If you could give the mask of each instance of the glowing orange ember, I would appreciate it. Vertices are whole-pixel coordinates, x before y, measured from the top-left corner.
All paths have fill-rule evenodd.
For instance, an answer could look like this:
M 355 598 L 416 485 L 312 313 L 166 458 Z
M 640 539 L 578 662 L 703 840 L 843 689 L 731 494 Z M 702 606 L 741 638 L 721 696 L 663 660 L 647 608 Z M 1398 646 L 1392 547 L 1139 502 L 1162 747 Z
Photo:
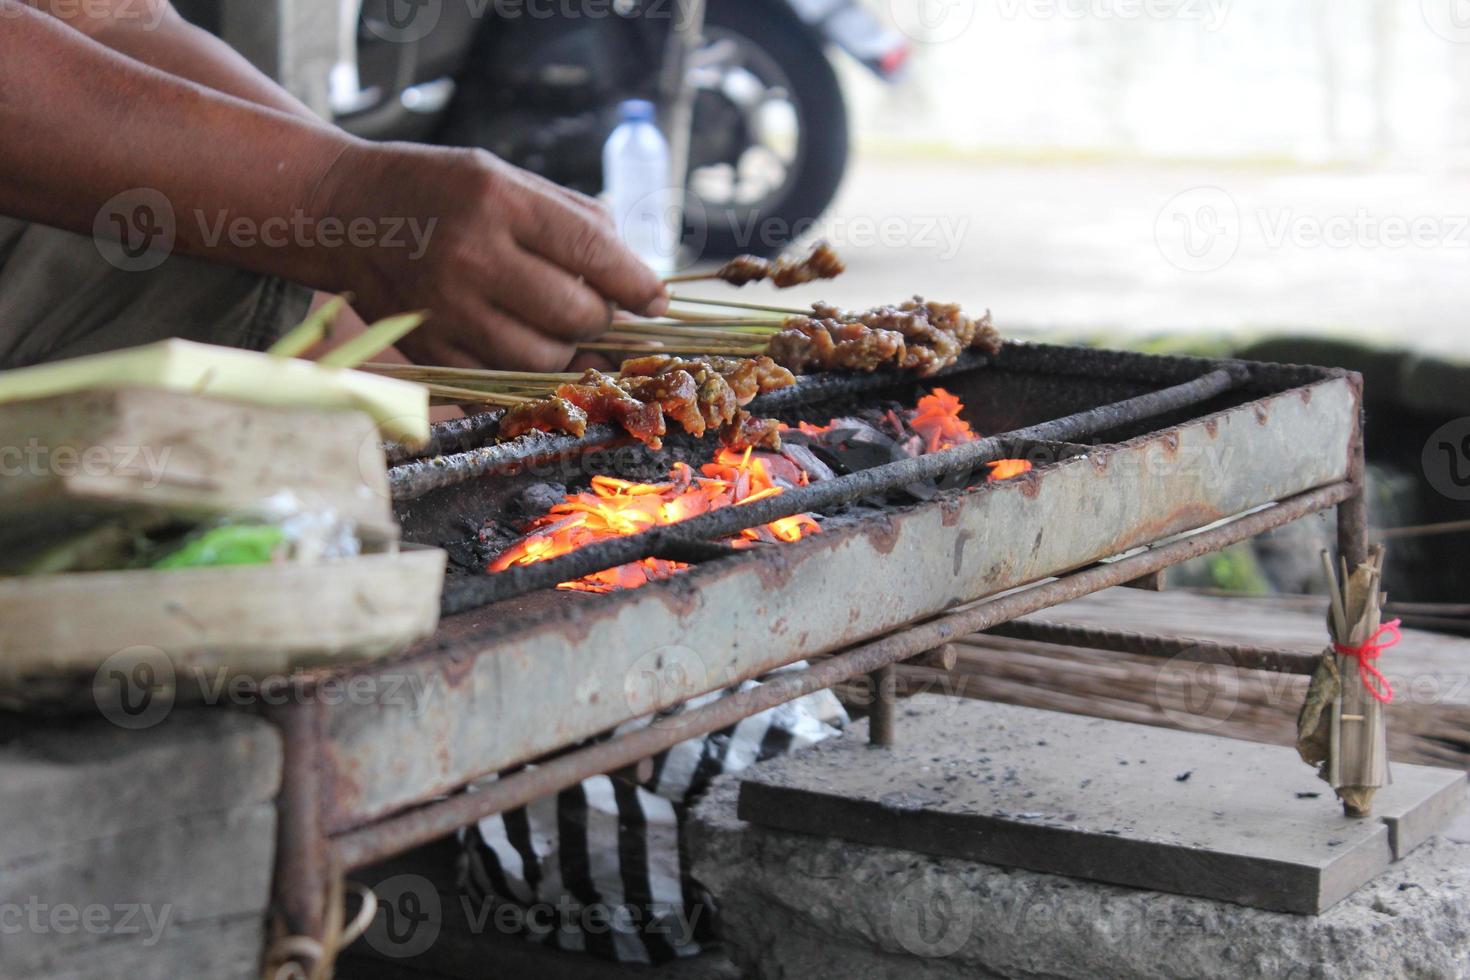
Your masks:
M 959 398 L 946 390 L 936 387 L 931 393 L 920 398 L 914 415 L 908 425 L 923 438 L 928 452 L 936 452 L 973 441 L 978 438 L 967 421 L 960 416 L 963 406 Z
M 990 482 L 1009 479 L 1028 473 L 1033 469 L 1033 465 L 1030 461 L 1021 459 L 1001 459 L 990 464 L 991 468 L 987 478 Z
M 572 495 L 533 523 L 531 532 L 489 564 L 490 573 L 554 558 L 595 542 L 628 535 L 729 506 L 752 502 L 782 493 L 785 487 L 775 481 L 764 458 L 725 449 L 696 476 L 687 464 L 676 462 L 666 483 L 640 484 L 605 476 L 593 477 L 589 491 Z M 687 568 L 685 563 L 649 558 L 557 586 L 562 589 L 595 592 L 637 587 Z M 813 518 L 799 514 L 745 531 L 731 543 L 740 548 L 762 541 L 792 542 L 821 530 Z M 787 463 L 791 471 L 786 477 L 796 485 L 806 484 L 806 474 Z
M 805 486 L 809 476 L 785 456 L 722 449 L 712 462 L 701 467 L 699 476 L 685 463 L 674 464 L 665 483 L 642 484 L 607 476 L 592 477 L 588 491 L 570 495 L 533 523 L 528 533 L 487 566 L 492 573 L 556 558 L 590 544 L 671 524 L 717 509 L 749 503 L 783 493 L 787 486 Z M 924 452 L 935 452 L 973 441 L 979 437 L 961 416 L 961 399 L 940 387 L 920 399 L 906 426 L 923 440 Z M 635 588 L 686 569 L 688 564 L 662 559 L 648 558 L 559 585 L 560 589 L 600 593 Z M 794 542 L 822 530 L 811 516 L 804 513 L 745 530 L 729 542 L 738 549 L 758 543 Z M 990 464 L 989 481 L 1008 479 L 1030 471 L 1033 465 L 1026 460 L 1001 460 Z M 798 430 L 816 438 L 834 428 L 798 422 Z M 897 413 L 887 413 L 896 431 L 905 427 Z

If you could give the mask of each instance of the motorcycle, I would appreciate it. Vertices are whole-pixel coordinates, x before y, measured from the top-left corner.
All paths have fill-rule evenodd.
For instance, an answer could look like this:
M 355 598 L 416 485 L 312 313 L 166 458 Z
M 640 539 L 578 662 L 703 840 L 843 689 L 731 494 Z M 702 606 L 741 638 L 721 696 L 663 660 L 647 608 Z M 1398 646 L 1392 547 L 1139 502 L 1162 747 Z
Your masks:
M 333 61 L 327 80 L 327 106 L 336 123 L 364 138 L 406 140 L 477 147 L 569 187 L 594 195 L 602 188 L 601 148 L 618 120 L 618 104 L 638 97 L 655 102 L 679 172 L 687 173 L 683 231 L 687 250 L 712 259 L 746 252 L 774 255 L 802 233 L 832 202 L 848 164 L 848 107 L 828 51 L 846 52 L 882 79 L 896 80 L 907 61 L 909 45 L 855 0 L 323 0 L 337 5 Z M 181 13 L 231 41 L 246 15 L 229 7 L 258 0 L 174 0 Z

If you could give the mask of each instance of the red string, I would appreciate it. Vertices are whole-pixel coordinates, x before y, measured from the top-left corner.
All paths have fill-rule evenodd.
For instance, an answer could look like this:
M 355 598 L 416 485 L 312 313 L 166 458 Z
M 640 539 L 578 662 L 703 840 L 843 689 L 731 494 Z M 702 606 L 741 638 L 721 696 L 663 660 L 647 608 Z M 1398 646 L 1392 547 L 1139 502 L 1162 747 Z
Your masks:
M 1350 647 L 1340 643 L 1334 643 L 1334 649 L 1339 655 L 1356 658 L 1358 662 L 1360 678 L 1364 686 L 1373 697 L 1385 705 L 1393 701 L 1394 693 L 1391 684 L 1374 663 L 1384 650 L 1397 644 L 1401 638 L 1400 628 L 1401 620 L 1396 619 L 1381 625 L 1360 647 Z M 1380 640 L 1386 633 L 1389 638 Z

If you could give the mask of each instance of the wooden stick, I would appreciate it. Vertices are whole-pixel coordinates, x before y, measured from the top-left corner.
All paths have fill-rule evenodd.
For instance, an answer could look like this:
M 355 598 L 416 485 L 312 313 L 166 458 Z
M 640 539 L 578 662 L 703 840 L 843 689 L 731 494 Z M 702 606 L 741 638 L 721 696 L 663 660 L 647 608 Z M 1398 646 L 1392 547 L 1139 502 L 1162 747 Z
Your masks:
M 662 318 L 681 322 L 690 323 L 706 324 L 714 326 L 745 322 L 752 322 L 749 317 L 738 317 L 727 314 L 708 314 L 686 311 L 666 310 Z M 767 322 L 773 325 L 779 325 L 785 323 L 785 317 L 772 316 Z
M 499 405 L 510 407 L 535 400 L 535 397 L 484 392 L 437 384 L 424 384 L 432 396 L 470 402 Z
M 580 350 L 611 352 L 633 352 L 641 354 L 674 353 L 689 353 L 722 354 L 734 356 L 754 356 L 764 351 L 764 345 L 756 347 L 733 347 L 675 343 L 671 344 L 642 344 L 629 342 L 597 342 L 578 344 Z
M 744 334 L 720 327 L 691 326 L 649 322 L 632 323 L 620 322 L 612 325 L 611 333 L 626 333 L 684 337 L 710 337 L 724 335 L 748 342 L 755 340 L 760 335 L 748 333 Z M 746 322 L 742 326 L 764 327 L 764 324 Z M 769 332 L 776 332 L 774 326 Z
M 376 363 L 364 365 L 361 370 L 384 374 L 404 374 L 415 373 L 455 375 L 482 378 L 486 380 L 527 381 L 563 381 L 579 379 L 580 374 L 572 373 L 544 373 L 462 368 L 426 365 L 409 365 Z
M 812 307 L 801 309 L 733 301 L 721 301 L 690 297 L 676 294 L 670 294 L 670 301 L 676 303 L 683 303 L 751 310 L 788 315 L 812 315 Z
M 667 277 L 662 280 L 665 285 L 689 282 L 708 281 L 722 279 L 719 271 L 714 272 L 696 273 L 685 273 Z

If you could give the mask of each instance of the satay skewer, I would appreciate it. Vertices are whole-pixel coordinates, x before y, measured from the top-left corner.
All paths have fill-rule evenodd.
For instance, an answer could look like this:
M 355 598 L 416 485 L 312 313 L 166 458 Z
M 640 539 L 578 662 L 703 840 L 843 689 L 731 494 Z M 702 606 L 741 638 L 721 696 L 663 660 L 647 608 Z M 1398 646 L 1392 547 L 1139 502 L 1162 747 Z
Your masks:
M 795 308 L 735 301 L 715 300 L 686 296 L 682 294 L 670 294 L 670 302 L 748 310 L 785 315 L 810 315 L 813 307 Z

